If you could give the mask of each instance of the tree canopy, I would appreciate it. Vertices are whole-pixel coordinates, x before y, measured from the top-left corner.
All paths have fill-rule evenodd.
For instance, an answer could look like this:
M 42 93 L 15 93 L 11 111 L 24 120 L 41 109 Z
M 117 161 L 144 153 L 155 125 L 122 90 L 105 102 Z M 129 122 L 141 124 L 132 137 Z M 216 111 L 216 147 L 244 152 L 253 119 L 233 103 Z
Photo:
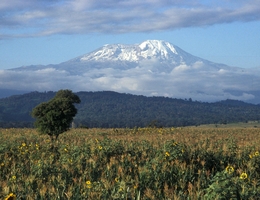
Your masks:
M 80 103 L 81 101 L 79 97 L 77 95 L 73 94 L 71 90 L 61 90 L 56 93 L 55 97 L 48 101 L 49 102 L 44 102 L 35 107 L 32 111 L 32 116 L 37 119 L 36 120 L 34 124 L 40 133 L 49 135 L 52 139 L 52 141 L 55 137 L 57 139 L 59 135 L 60 134 L 68 130 L 73 120 L 73 117 L 77 114 L 77 110 L 73 104 L 76 103 Z

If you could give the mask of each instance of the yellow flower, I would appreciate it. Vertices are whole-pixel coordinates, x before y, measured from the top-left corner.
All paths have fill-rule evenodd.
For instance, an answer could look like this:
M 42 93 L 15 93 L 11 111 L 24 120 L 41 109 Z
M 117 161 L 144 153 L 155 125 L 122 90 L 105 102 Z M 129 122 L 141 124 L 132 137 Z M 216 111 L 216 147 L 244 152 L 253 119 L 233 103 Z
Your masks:
M 234 168 L 233 167 L 229 165 L 229 166 L 226 167 L 226 172 L 230 174 L 234 172 Z
M 16 176 L 14 176 L 16 175 L 12 176 L 12 180 L 16 180 Z
M 92 185 L 91 181 L 86 181 L 87 188 L 91 188 L 92 186 Z
M 22 143 L 22 146 L 25 147 L 26 145 L 26 143 Z
M 247 173 L 243 172 L 240 176 L 240 179 L 244 179 L 242 180 L 247 179 L 248 176 Z
M 16 195 L 12 193 L 11 193 L 4 199 L 7 200 L 15 200 L 16 199 Z
M 118 182 L 120 180 L 117 178 L 115 178 L 115 181 Z
M 169 154 L 171 153 L 167 152 L 166 151 L 165 156 L 169 157 L 171 155 Z
M 253 154 L 256 156 L 259 156 L 259 151 L 257 151 Z
M 97 147 L 101 150 L 102 150 L 102 146 Z
M 251 156 L 253 155 L 249 154 L 250 159 L 253 157 Z
M 4 166 L 6 164 L 2 163 L 1 162 L 1 166 Z
M 67 148 L 64 148 L 64 151 L 67 152 L 68 152 Z

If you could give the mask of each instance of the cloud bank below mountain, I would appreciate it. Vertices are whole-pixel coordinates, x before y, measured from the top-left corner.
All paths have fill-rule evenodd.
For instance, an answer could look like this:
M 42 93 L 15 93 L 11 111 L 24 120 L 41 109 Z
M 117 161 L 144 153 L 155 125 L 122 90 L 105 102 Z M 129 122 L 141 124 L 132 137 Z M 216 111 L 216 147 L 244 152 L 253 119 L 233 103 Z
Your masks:
M 215 101 L 229 99 L 235 99 L 245 101 L 254 101 L 255 97 L 254 92 L 259 91 L 260 75 L 260 69 L 249 69 L 251 70 L 240 69 L 230 71 L 224 70 L 213 71 L 203 70 L 206 66 L 200 66 L 199 64 L 194 66 L 181 65 L 174 68 L 170 73 L 154 71 L 154 67 L 138 68 L 123 70 L 109 68 L 103 69 L 91 69 L 80 75 L 74 75 L 64 70 L 59 70 L 52 68 L 48 68 L 35 71 L 22 71 L 0 70 L 0 88 L 33 91 L 54 91 L 66 88 L 76 91 L 103 91 L 107 90 L 135 94 L 150 96 L 165 96 L 177 98 L 190 98 L 201 101 Z

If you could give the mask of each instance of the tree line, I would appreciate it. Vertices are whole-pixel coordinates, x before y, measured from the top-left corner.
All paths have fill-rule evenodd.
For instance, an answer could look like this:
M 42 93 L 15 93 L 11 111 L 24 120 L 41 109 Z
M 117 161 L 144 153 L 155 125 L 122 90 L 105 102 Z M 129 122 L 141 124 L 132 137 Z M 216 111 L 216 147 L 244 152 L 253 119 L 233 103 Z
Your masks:
M 260 105 L 256 105 L 234 100 L 228 100 L 211 103 L 180 99 L 164 97 L 151 97 L 106 91 L 98 92 L 80 92 L 74 93 L 80 98 L 81 103 L 74 106 L 78 111 L 72 122 L 79 127 L 100 127 L 104 128 L 125 127 L 142 127 L 153 126 L 162 127 L 183 126 L 207 124 L 218 124 L 240 122 L 245 122 L 253 120 L 260 120 Z M 0 99 L 0 127 L 32 127 L 35 120 L 31 115 L 34 107 L 41 103 L 47 102 L 56 96 L 56 92 L 51 91 L 47 92 L 33 92 L 21 95 L 18 95 Z

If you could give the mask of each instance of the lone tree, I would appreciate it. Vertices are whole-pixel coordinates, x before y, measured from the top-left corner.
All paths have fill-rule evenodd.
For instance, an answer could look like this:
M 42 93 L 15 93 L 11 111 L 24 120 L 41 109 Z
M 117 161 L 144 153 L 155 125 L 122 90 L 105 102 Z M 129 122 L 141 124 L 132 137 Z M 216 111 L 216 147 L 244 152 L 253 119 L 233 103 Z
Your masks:
M 73 120 L 73 117 L 77 114 L 77 110 L 73 104 L 76 103 L 81 103 L 80 99 L 77 95 L 73 94 L 71 90 L 59 90 L 56 94 L 54 98 L 47 102 L 42 103 L 35 107 L 32 111 L 32 116 L 37 119 L 36 120 L 34 125 L 38 130 L 40 133 L 49 135 L 50 136 L 52 141 L 57 140 L 58 136 L 62 133 L 68 130 Z

